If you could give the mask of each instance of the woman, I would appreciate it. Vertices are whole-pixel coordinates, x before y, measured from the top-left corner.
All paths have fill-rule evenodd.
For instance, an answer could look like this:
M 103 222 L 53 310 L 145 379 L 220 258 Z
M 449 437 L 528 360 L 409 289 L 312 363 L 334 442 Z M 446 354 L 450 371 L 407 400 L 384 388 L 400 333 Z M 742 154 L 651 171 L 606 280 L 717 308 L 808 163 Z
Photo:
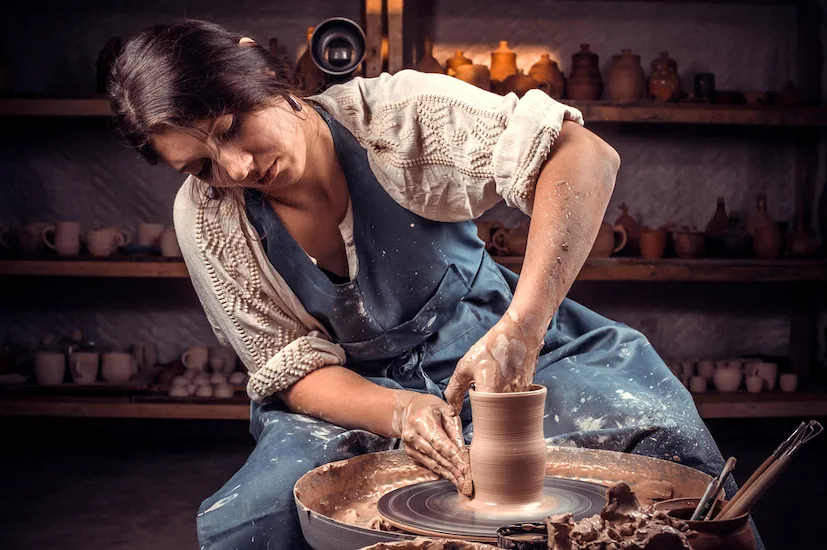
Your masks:
M 550 442 L 646 454 L 715 472 L 724 462 L 688 395 L 642 335 L 564 298 L 592 246 L 612 191 L 620 160 L 612 147 L 584 128 L 581 114 L 538 91 L 501 97 L 446 76 L 408 71 L 336 85 L 320 95 L 301 99 L 276 77 L 274 61 L 250 39 L 205 22 L 186 21 L 149 29 L 127 42 L 112 71 L 111 92 L 117 119 L 130 142 L 151 162 L 164 162 L 187 176 L 174 205 L 175 228 L 195 288 L 219 341 L 234 348 L 250 372 L 251 431 L 258 443 L 245 466 L 198 511 L 198 534 L 202 548 L 296 548 L 303 545 L 291 489 L 299 477 L 316 466 L 362 453 L 394 448 L 401 439 L 408 454 L 467 493 L 473 481 L 461 447 L 473 434 L 466 389 L 500 392 L 521 391 L 534 381 L 549 387 L 545 431 Z M 533 217 L 521 278 L 496 264 L 485 251 L 472 220 L 501 200 Z

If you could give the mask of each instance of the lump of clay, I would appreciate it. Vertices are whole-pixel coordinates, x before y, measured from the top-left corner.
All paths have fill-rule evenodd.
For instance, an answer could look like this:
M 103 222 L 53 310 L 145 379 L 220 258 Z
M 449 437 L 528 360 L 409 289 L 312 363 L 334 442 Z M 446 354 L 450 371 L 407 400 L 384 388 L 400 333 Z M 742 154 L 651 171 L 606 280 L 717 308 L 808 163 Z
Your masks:
M 672 518 L 663 512 L 641 507 L 636 496 L 627 483 L 621 482 L 608 489 L 607 503 L 599 514 L 575 523 L 571 514 L 556 515 L 546 519 L 549 548 L 553 550 L 692 550 L 687 540 L 687 535 L 691 532 L 684 521 Z

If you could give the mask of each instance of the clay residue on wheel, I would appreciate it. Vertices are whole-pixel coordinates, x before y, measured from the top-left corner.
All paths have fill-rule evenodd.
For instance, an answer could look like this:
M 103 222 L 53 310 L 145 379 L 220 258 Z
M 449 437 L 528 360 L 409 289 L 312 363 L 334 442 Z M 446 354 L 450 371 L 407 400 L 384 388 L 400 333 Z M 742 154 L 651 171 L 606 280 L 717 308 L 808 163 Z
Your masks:
M 361 550 L 469 550 L 496 550 L 495 546 L 479 543 L 440 538 L 433 538 L 420 537 L 409 541 L 399 541 L 388 543 L 384 542 L 375 544 Z
M 670 517 L 664 512 L 642 507 L 635 494 L 627 483 L 621 482 L 609 488 L 607 504 L 599 514 L 575 523 L 571 514 L 555 515 L 546 520 L 549 549 L 554 550 L 604 550 L 608 548 L 621 548 L 629 550 L 693 550 L 686 538 L 692 532 L 684 521 Z

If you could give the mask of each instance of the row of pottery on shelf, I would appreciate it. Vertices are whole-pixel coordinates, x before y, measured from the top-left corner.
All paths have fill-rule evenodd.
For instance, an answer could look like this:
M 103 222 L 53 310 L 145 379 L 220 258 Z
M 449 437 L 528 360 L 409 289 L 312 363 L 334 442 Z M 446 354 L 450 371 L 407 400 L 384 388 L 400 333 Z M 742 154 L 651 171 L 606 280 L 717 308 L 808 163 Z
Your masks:
M 80 223 L 75 221 L 61 221 L 56 223 L 46 222 L 35 222 L 15 228 L 0 227 L 0 247 L 17 253 L 22 256 L 31 256 L 49 249 L 53 250 L 58 256 L 70 257 L 80 255 L 83 246 L 92 257 L 104 257 L 111 256 L 120 248 L 129 247 L 132 243 L 132 234 L 120 226 L 96 227 L 83 232 Z M 180 257 L 181 254 L 174 228 L 161 223 L 149 222 L 140 222 L 137 226 L 137 249 L 159 249 L 163 257 Z
M 710 381 L 714 383 L 716 389 L 721 392 L 734 392 L 740 390 L 743 384 L 749 393 L 759 393 L 763 391 L 774 391 L 777 382 L 782 392 L 794 392 L 797 387 L 797 375 L 789 373 L 778 374 L 778 364 L 757 359 L 743 359 L 737 358 L 728 360 L 672 361 L 668 362 L 669 368 L 691 392 L 696 393 L 706 392 Z
M 245 384 L 247 380 L 247 374 L 238 370 L 228 374 L 217 372 L 208 373 L 194 368 L 187 368 L 182 374 L 174 376 L 167 394 L 172 397 L 188 397 L 192 396 L 206 398 L 210 397 L 221 398 L 232 398 L 235 393 L 235 387 Z

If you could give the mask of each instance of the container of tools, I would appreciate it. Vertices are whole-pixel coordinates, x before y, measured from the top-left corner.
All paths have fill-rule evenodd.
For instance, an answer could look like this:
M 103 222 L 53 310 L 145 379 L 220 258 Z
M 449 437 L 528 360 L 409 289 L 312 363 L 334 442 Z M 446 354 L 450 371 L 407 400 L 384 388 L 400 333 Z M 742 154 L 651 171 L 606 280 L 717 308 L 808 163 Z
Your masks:
M 687 533 L 687 540 L 693 550 L 756 550 L 756 539 L 749 523 L 749 514 L 745 513 L 735 518 L 717 521 L 691 520 L 693 514 L 702 499 L 696 498 L 682 498 L 659 502 L 654 505 L 655 509 L 666 513 L 671 517 L 685 521 L 692 532 Z M 719 513 L 728 502 L 724 501 L 717 501 L 713 513 Z

